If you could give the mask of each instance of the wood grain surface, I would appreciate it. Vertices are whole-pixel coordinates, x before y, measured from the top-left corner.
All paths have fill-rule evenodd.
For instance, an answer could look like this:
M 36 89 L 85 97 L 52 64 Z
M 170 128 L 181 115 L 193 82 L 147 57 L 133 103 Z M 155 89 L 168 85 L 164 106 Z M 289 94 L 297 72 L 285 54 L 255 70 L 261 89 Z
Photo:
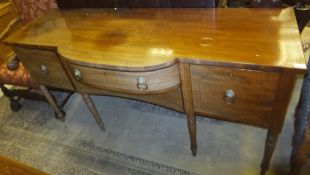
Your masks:
M 71 82 L 66 73 L 56 53 L 56 52 L 44 50 L 24 48 L 18 47 L 14 47 L 14 50 L 25 66 L 35 81 L 36 80 L 40 84 L 49 86 L 54 87 L 66 89 L 70 90 L 74 90 L 74 89 Z M 42 72 L 42 66 L 46 66 L 46 72 Z
M 271 116 L 276 93 L 279 81 L 279 73 L 270 73 L 235 69 L 218 67 L 193 65 L 191 68 L 194 109 L 199 113 L 207 114 L 216 118 L 251 124 L 262 127 L 268 127 Z M 234 93 L 233 102 L 229 103 L 224 98 L 227 90 L 232 90 Z
M 41 84 L 65 88 L 71 88 L 81 93 L 99 126 L 103 129 L 103 125 L 89 94 L 118 96 L 146 101 L 186 113 L 192 153 L 195 157 L 197 150 L 196 127 L 196 113 L 220 119 L 248 124 L 268 129 L 263 160 L 261 166 L 261 175 L 265 174 L 269 166 L 274 149 L 285 118 L 285 114 L 294 82 L 296 73 L 305 73 L 306 67 L 293 8 L 278 9 L 150 9 L 99 9 L 51 10 L 44 16 L 25 26 L 20 30 L 6 39 L 6 43 L 13 47 L 31 73 Z M 137 81 L 138 77 L 143 77 L 149 85 L 149 90 L 137 91 Z M 49 70 L 56 70 L 47 75 L 39 68 L 42 64 L 47 65 Z M 235 96 L 229 97 L 227 90 L 232 90 Z
M 3 175 L 22 175 L 20 174 L 27 175 L 46 175 L 48 174 L 41 171 L 36 169 L 29 166 L 16 161 L 2 156 L 0 156 L 0 174 Z
M 134 72 L 118 71 L 102 69 L 85 67 L 71 64 L 70 67 L 71 73 L 74 74 L 74 68 L 80 72 L 81 78 L 77 81 L 75 81 L 78 92 L 83 92 L 85 88 L 101 89 L 120 92 L 125 92 L 135 94 L 144 94 L 161 93 L 169 90 L 176 87 L 180 84 L 179 72 L 177 64 L 166 68 L 153 71 L 141 72 Z M 139 89 L 137 80 L 139 77 L 145 79 L 146 89 Z
M 60 55 L 76 64 L 95 67 L 131 71 L 142 71 L 158 69 L 169 66 L 176 62 L 180 62 L 253 69 L 279 71 L 284 68 L 303 73 L 305 69 L 305 61 L 293 9 L 289 8 L 285 9 L 177 9 L 117 9 L 100 9 L 52 10 L 44 16 L 27 25 L 6 40 L 6 43 L 13 45 L 25 45 L 29 47 L 36 47 L 57 48 Z

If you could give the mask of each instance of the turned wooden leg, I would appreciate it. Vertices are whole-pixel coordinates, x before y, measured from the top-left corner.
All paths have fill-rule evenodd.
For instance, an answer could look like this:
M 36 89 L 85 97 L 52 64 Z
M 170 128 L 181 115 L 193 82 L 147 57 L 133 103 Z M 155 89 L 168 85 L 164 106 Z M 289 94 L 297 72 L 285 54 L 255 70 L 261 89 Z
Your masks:
M 264 175 L 269 168 L 270 162 L 272 156 L 277 142 L 278 136 L 278 134 L 272 134 L 269 130 L 266 139 L 264 155 L 263 160 L 261 164 L 261 175 Z
M 191 84 L 190 75 L 190 66 L 191 65 L 187 64 L 180 63 L 179 67 L 181 80 L 182 86 L 182 94 L 184 107 L 187 118 L 187 121 L 190 139 L 191 143 L 191 147 L 192 155 L 195 156 L 196 156 L 197 150 L 196 131 L 196 118 L 194 114 L 194 110 L 193 101 Z
M 105 132 L 105 129 L 103 121 L 102 121 L 98 112 L 91 98 L 88 94 L 81 94 L 90 111 L 92 114 L 92 115 L 94 118 L 97 124 L 103 132 L 104 130 Z
M 54 110 L 56 114 L 56 118 L 64 120 L 65 114 L 65 112 L 59 107 L 55 101 L 55 100 L 49 92 L 47 88 L 45 86 L 41 85 L 39 87 L 45 97 L 47 101 L 51 106 Z

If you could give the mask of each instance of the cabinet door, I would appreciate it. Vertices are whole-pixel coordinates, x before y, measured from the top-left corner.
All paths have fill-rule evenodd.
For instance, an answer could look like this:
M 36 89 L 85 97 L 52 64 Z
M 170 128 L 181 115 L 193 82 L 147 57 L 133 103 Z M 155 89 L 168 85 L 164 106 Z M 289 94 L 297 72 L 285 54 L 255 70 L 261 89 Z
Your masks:
M 271 115 L 279 78 L 279 74 L 276 73 L 253 71 L 219 67 L 191 65 L 191 75 L 194 104 L 194 108 L 195 112 L 207 115 L 211 117 L 232 121 L 252 124 L 257 126 L 266 127 L 268 126 L 269 119 Z

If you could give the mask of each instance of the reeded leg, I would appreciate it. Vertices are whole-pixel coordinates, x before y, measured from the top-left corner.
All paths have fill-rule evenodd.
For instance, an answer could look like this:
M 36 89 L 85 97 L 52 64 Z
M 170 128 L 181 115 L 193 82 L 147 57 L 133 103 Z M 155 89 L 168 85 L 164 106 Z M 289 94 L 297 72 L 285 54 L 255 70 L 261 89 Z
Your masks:
M 51 106 L 54 110 L 56 114 L 56 118 L 64 120 L 65 114 L 63 110 L 59 107 L 55 101 L 55 100 L 49 92 L 47 88 L 45 86 L 41 85 L 40 86 L 39 85 L 40 89 L 43 93 L 43 94 L 45 97 L 47 101 Z
M 91 97 L 87 94 L 81 94 L 90 111 L 96 122 L 102 131 L 104 132 L 105 130 L 104 124 L 100 117 L 100 116 L 92 100 L 91 101 Z
M 264 155 L 263 160 L 261 164 L 261 175 L 265 175 L 266 171 L 269 169 L 270 161 L 272 156 L 277 142 L 278 136 L 278 134 L 272 134 L 269 130 L 266 139 Z
M 192 155 L 195 156 L 196 156 L 197 150 L 196 134 L 196 119 L 195 115 L 189 116 L 191 115 L 187 115 L 187 121 L 189 133 L 190 136 L 191 146 Z

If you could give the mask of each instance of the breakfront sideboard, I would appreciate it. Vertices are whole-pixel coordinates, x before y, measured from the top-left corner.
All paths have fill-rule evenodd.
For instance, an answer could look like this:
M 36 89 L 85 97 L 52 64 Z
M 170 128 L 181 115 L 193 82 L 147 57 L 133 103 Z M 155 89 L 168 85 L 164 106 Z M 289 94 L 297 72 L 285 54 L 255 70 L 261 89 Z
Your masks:
M 94 9 L 52 10 L 42 17 L 37 19 L 6 39 L 5 43 L 12 47 L 32 76 L 38 83 L 42 85 L 72 90 L 81 94 L 101 129 L 104 130 L 104 125 L 89 95 L 95 94 L 116 96 L 141 100 L 176 110 L 186 114 L 191 145 L 192 154 L 196 155 L 197 148 L 196 137 L 196 114 L 222 120 L 247 124 L 263 128 L 268 130 L 261 169 L 261 175 L 266 172 L 285 118 L 286 111 L 294 84 L 296 74 L 303 74 L 306 68 L 298 31 L 293 9 L 192 9 Z

